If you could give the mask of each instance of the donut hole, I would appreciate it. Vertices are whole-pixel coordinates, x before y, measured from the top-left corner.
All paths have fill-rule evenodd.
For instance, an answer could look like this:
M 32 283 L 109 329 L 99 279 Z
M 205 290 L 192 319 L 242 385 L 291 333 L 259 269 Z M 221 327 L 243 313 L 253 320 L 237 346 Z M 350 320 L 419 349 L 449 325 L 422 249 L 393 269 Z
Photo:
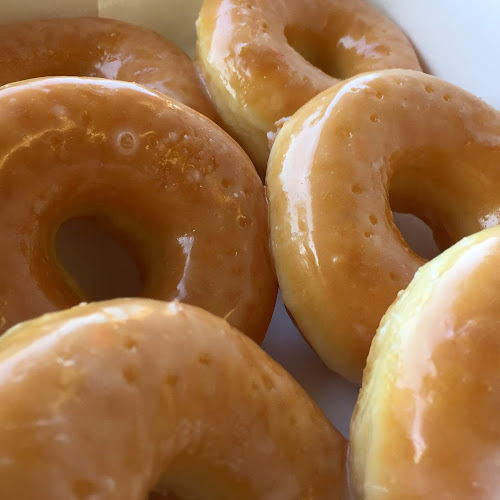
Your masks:
M 324 42 L 322 38 L 317 34 L 301 27 L 293 26 L 285 26 L 284 33 L 289 46 L 303 58 L 308 62 L 328 75 L 335 77 L 335 70 L 328 50 L 323 50 Z
M 424 178 L 417 174 L 413 170 L 402 167 L 396 171 L 390 182 L 389 200 L 394 222 L 401 235 L 414 253 L 425 259 L 430 260 L 439 254 L 440 250 L 435 240 L 433 230 L 424 219 L 418 216 L 423 212 L 430 213 L 430 198 L 426 198 L 427 187 Z M 391 280 L 396 280 L 397 276 L 391 276 Z
M 140 296 L 143 286 L 141 274 L 137 263 L 121 239 L 116 236 L 102 220 L 96 217 L 84 216 L 69 219 L 61 224 L 55 236 L 55 251 L 57 259 L 64 269 L 77 284 L 83 294 L 82 300 L 104 300 L 121 297 L 133 297 Z
M 401 234 L 411 249 L 420 256 L 428 260 L 432 259 L 440 253 L 435 241 L 432 230 L 425 222 L 413 214 L 407 213 L 393 212 L 394 217 L 394 221 Z M 396 281 L 396 275 L 389 277 Z
M 484 181 L 481 175 L 471 175 L 468 166 L 470 162 L 465 153 L 458 155 L 451 155 L 444 151 L 424 148 L 420 150 L 414 150 L 403 152 L 392 157 L 392 173 L 389 186 L 389 203 L 394 216 L 394 222 L 408 245 L 416 254 L 428 261 L 435 257 L 465 236 L 478 230 L 477 207 L 483 201 L 480 194 Z

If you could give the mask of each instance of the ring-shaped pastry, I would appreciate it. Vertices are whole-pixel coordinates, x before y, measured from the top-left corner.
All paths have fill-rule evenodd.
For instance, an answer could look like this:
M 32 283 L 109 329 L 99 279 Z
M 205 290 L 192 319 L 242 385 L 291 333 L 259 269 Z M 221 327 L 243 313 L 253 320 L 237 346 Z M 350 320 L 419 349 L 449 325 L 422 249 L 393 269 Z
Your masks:
M 60 263 L 56 253 L 55 238 L 62 223 L 77 217 L 93 217 L 122 242 L 136 262 L 142 277 L 140 296 L 164 300 L 178 300 L 202 307 L 210 312 L 228 319 L 230 323 L 259 342 L 263 339 L 274 308 L 277 284 L 270 255 L 266 200 L 262 183 L 246 154 L 230 137 L 209 119 L 153 90 L 132 83 L 110 80 L 60 77 L 34 80 L 6 86 L 0 89 L 0 219 L 0 248 L 3 264 L 0 268 L 0 331 L 46 312 L 68 307 L 89 299 Z
M 429 224 L 440 249 L 445 249 L 463 237 L 498 223 L 500 219 L 500 113 L 466 91 L 435 77 L 408 70 L 383 70 L 356 77 L 329 89 L 306 104 L 289 120 L 279 134 L 271 152 L 267 177 L 272 249 L 283 299 L 301 331 L 329 367 L 353 381 L 360 381 L 372 338 L 385 311 L 394 300 L 398 291 L 406 287 L 425 260 L 411 250 L 394 223 L 392 211 L 411 213 Z
M 498 416 L 500 412 L 500 226 L 467 237 L 421 268 L 408 287 L 389 309 L 384 317 L 373 341 L 363 379 L 363 385 L 351 423 L 350 478 L 354 499 L 398 500 L 402 498 L 451 498 L 461 500 L 500 498 L 500 433 Z
M 4 25 L 0 25 L 0 85 L 38 77 L 61 76 L 97 77 L 134 82 L 152 88 L 173 98 L 212 119 L 216 119 L 216 114 L 200 76 L 192 60 L 173 43 L 154 32 L 131 24 L 105 18 L 81 17 L 30 21 Z
M 344 498 L 346 442 L 296 381 L 252 341 L 232 328 L 223 320 L 192 306 L 141 299 L 120 299 L 79 306 L 18 325 L 0 339 L 0 443 L 1 447 L 0 496 L 3 500 L 121 499 L 144 500 L 153 489 L 174 493 L 177 498 L 194 498 L 214 500 L 302 500 L 306 499 L 327 500 Z
M 197 24 L 197 58 L 211 95 L 226 128 L 246 150 L 261 175 L 265 174 L 270 147 L 275 135 L 286 119 L 314 96 L 342 80 L 363 72 L 389 68 L 421 69 L 415 52 L 401 29 L 364 0 L 205 0 Z

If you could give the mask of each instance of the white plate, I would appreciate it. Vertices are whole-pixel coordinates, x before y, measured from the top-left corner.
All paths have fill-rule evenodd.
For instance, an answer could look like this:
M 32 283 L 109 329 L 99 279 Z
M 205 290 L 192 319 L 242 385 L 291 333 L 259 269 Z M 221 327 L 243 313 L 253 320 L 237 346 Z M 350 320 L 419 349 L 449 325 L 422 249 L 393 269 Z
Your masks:
M 500 0 L 371 0 L 374 4 L 400 25 L 412 40 L 429 72 L 463 87 L 500 109 L 500 93 L 497 88 L 500 77 Z M 43 3 L 36 0 L 18 0 L 14 2 L 0 1 L 0 22 L 58 15 L 82 14 L 106 16 L 137 23 L 155 29 L 174 41 L 190 54 L 194 53 L 195 30 L 194 23 L 201 0 L 47 0 Z M 341 432 L 347 436 L 350 416 L 359 389 L 327 370 L 316 355 L 303 340 L 290 320 L 279 297 L 264 347 L 271 355 L 290 371 L 316 401 Z M 410 243 L 422 256 L 431 257 L 436 251 L 428 231 L 410 217 L 397 217 L 397 222 Z

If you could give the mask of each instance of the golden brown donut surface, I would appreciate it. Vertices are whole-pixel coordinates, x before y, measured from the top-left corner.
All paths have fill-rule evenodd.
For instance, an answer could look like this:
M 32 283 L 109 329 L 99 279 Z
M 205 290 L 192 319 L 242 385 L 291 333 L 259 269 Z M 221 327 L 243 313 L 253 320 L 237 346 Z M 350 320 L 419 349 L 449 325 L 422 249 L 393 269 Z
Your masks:
M 141 299 L 123 299 L 80 306 L 48 315 L 17 326 L 0 339 L 0 442 L 1 455 L 0 492 L 1 500 L 61 500 L 91 498 L 95 500 L 144 500 L 162 477 L 161 489 L 171 490 L 178 498 L 217 499 L 327 500 L 343 498 L 346 442 L 293 378 L 249 339 L 232 328 L 223 320 L 192 306 Z
M 2 230 L 0 241 L 0 305 L 1 329 L 46 312 L 68 307 L 88 299 L 63 269 L 55 255 L 54 240 L 59 227 L 64 221 L 80 216 L 91 216 L 100 220 L 122 239 L 137 262 L 143 281 L 142 296 L 166 300 L 176 299 L 202 307 L 222 317 L 257 340 L 262 340 L 273 311 L 276 294 L 276 280 L 269 252 L 267 209 L 263 186 L 252 164 L 241 148 L 215 124 L 198 113 L 158 93 L 135 84 L 108 80 L 73 78 L 51 78 L 10 85 L 0 89 L 0 226 Z
M 351 424 L 350 471 L 355 498 L 386 500 L 437 498 L 458 500 L 491 499 L 500 497 L 500 352 L 500 227 L 496 226 L 466 238 L 421 268 L 405 291 L 388 310 L 373 341 L 363 379 L 363 386 Z
M 412 213 L 428 223 L 441 250 L 465 236 L 499 223 L 500 217 L 500 113 L 465 91 L 434 77 L 407 70 L 386 70 L 359 76 L 326 91 L 309 102 L 289 120 L 278 136 L 271 153 L 267 177 L 272 246 L 280 286 L 285 304 L 303 333 L 329 367 L 353 381 L 360 381 L 370 343 L 382 316 L 400 289 L 405 288 L 424 259 L 412 252 L 395 225 L 391 210 Z
M 215 112 L 204 85 L 191 59 L 171 42 L 154 32 L 135 25 L 109 19 L 86 17 L 82 18 L 65 18 L 0 25 L 0 85 L 32 78 L 51 76 L 88 76 L 137 82 L 172 97 L 214 120 Z
M 389 68 L 421 69 L 417 57 L 410 43 L 400 29 L 364 0 L 272 0 L 205 0 L 197 24 L 198 39 L 197 58 L 213 99 L 227 129 L 246 150 L 261 174 L 265 173 L 269 150 L 269 143 L 287 118 L 315 95 L 344 79 L 366 71 Z

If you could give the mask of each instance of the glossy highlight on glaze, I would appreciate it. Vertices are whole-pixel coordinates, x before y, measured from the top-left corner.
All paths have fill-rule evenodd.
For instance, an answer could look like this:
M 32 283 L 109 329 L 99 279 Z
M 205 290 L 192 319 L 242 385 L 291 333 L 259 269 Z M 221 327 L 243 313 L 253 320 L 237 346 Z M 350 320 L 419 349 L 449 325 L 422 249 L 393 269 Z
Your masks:
M 0 223 L 2 230 L 0 249 L 4 264 L 0 270 L 0 331 L 43 313 L 72 306 L 88 298 L 60 264 L 55 253 L 55 236 L 62 223 L 73 218 L 90 217 L 97 219 L 124 244 L 137 263 L 142 279 L 141 296 L 165 300 L 176 299 L 205 308 L 259 341 L 263 339 L 273 311 L 277 290 L 276 280 L 270 256 L 266 201 L 262 184 L 250 160 L 236 143 L 212 122 L 194 111 L 154 91 L 129 82 L 68 77 L 41 79 L 9 85 L 0 89 L 0 128 L 2 139 L 0 150 Z
M 384 313 L 399 291 L 407 286 L 416 271 L 425 261 L 411 250 L 394 224 L 392 211 L 415 214 L 430 225 L 439 248 L 444 249 L 464 237 L 498 222 L 500 214 L 500 113 L 465 91 L 434 77 L 409 70 L 383 70 L 355 77 L 322 93 L 299 110 L 279 133 L 271 153 L 266 180 L 270 212 L 272 250 L 284 302 L 303 334 L 330 368 L 353 381 L 360 382 L 372 338 Z
M 496 226 L 464 239 L 418 270 L 413 280 L 386 313 L 374 339 L 363 378 L 363 385 L 351 423 L 350 476 L 354 498 L 384 500 L 406 498 L 451 498 L 459 500 L 492 499 L 500 496 L 500 465 L 498 458 L 500 451 L 500 346 L 500 227 Z
M 78 18 L 61 18 L 0 25 L 0 85 L 33 78 L 53 76 L 85 76 L 128 81 L 142 84 L 177 100 L 216 121 L 216 114 L 205 87 L 191 59 L 180 49 L 171 42 L 154 32 L 134 25 L 110 19 L 82 17 Z
M 17 326 L 0 339 L 0 438 L 1 456 L 0 479 L 0 499 L 53 500 L 95 498 L 102 500 L 145 500 L 153 489 L 174 493 L 177 498 L 195 498 L 211 500 L 327 500 L 344 498 L 346 442 L 297 382 L 252 341 L 231 327 L 223 320 L 192 306 L 141 299 L 123 299 L 85 305 L 45 316 Z
M 409 41 L 397 26 L 364 0 L 316 0 L 310 1 L 294 0 L 205 0 L 197 24 L 197 58 L 211 94 L 226 128 L 248 153 L 261 175 L 265 174 L 270 147 L 277 132 L 291 115 L 314 96 L 342 80 L 363 72 L 389 68 L 421 69 L 416 55 Z

